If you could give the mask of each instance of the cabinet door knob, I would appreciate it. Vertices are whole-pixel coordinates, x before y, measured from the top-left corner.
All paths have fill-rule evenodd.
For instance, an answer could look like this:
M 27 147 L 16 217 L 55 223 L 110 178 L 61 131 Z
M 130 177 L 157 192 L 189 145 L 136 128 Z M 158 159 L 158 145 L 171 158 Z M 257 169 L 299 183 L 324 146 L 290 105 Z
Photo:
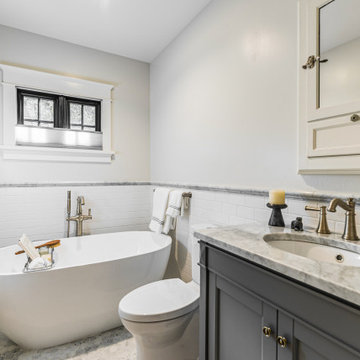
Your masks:
M 354 122 L 356 122 L 360 120 L 360 116 L 357 114 L 353 114 L 351 117 L 351 121 Z
M 286 348 L 287 344 L 287 340 L 286 338 L 282 336 L 278 336 L 277 339 L 277 341 L 281 348 Z
M 264 335 L 265 335 L 265 337 L 269 338 L 271 335 L 272 331 L 270 327 L 264 326 L 262 330 Z

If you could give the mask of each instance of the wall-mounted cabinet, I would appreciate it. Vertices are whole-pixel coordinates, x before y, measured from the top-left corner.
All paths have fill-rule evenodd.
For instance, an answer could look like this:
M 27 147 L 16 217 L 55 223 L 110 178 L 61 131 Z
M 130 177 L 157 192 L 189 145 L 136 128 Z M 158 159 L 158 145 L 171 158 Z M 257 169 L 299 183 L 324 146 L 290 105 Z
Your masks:
M 350 173 L 360 173 L 360 22 L 357 17 L 360 12 L 360 2 L 356 0 L 300 0 L 300 14 L 299 113 L 299 173 L 306 173 L 343 174 Z

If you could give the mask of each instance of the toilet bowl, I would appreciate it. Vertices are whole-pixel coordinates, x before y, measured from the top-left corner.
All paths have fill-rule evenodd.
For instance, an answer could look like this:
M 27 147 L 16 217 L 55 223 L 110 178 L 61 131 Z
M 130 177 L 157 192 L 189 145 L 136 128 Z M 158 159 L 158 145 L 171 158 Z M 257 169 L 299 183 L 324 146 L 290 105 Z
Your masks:
M 194 360 L 198 359 L 199 317 L 198 311 L 200 290 L 199 285 L 194 282 L 186 283 L 179 279 L 168 279 L 151 283 L 138 288 L 128 294 L 120 301 L 119 308 L 119 315 L 125 327 L 135 338 L 138 360 Z

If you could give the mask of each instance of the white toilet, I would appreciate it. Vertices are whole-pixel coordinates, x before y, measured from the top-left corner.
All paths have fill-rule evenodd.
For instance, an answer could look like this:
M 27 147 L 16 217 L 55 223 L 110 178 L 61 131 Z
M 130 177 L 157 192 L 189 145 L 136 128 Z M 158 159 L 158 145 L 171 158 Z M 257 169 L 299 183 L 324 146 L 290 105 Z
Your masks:
M 200 293 L 199 282 L 199 272 L 197 268 L 198 252 L 193 244 L 192 260 L 193 264 L 193 281 L 187 284 L 180 279 L 168 279 L 151 283 L 138 288 L 126 295 L 119 303 L 119 315 L 125 327 L 135 338 L 138 360 L 198 360 L 199 346 L 199 314 L 198 310 Z

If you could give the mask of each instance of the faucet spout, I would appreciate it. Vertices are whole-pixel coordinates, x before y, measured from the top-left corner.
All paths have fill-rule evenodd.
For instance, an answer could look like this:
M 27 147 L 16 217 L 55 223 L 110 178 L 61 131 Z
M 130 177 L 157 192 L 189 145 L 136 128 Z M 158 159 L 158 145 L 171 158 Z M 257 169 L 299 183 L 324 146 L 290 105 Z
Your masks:
M 338 206 L 339 206 L 346 211 L 350 211 L 354 209 L 355 208 L 355 204 L 352 198 L 349 199 L 349 204 L 346 203 L 342 200 L 338 198 L 336 198 L 331 201 L 329 206 L 328 209 L 329 212 L 336 212 L 337 205 Z
M 352 197 L 348 199 L 347 203 L 337 197 L 330 202 L 328 209 L 329 212 L 335 212 L 338 206 L 346 211 L 346 215 L 344 231 L 342 238 L 346 240 L 354 241 L 359 240 L 357 233 L 355 217 L 356 216 L 355 209 L 356 202 Z

